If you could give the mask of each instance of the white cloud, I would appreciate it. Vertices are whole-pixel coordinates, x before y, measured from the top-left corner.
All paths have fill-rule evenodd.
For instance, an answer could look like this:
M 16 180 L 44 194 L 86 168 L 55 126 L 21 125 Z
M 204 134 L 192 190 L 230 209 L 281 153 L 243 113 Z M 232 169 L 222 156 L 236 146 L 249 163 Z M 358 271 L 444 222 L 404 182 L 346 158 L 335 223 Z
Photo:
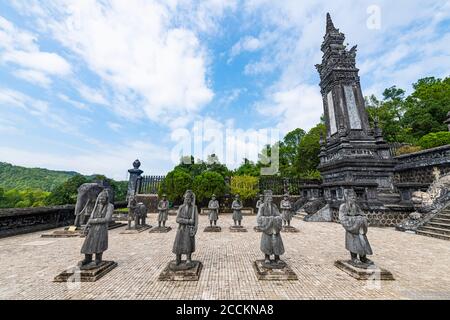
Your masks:
M 17 70 L 12 73 L 17 77 L 32 83 L 34 83 L 43 87 L 49 87 L 52 81 L 50 77 L 49 77 L 44 73 L 39 71 L 28 69 L 21 69 Z
M 444 66 L 449 65 L 450 49 L 448 35 L 438 31 L 439 23 L 450 17 L 450 3 L 436 0 L 430 1 L 425 7 L 421 1 L 377 1 L 381 11 L 381 30 L 368 29 L 367 21 L 370 17 L 366 9 L 374 3 L 370 1 L 301 1 L 290 0 L 274 2 L 267 0 L 247 0 L 244 5 L 246 15 L 244 19 L 250 20 L 249 25 L 258 24 L 262 26 L 261 33 L 270 32 L 275 40 L 263 50 L 260 59 L 249 63 L 244 70 L 245 75 L 259 75 L 276 70 L 281 71 L 277 79 L 266 88 L 263 100 L 256 104 L 258 110 L 264 115 L 271 115 L 279 120 L 278 127 L 284 131 L 298 127 L 310 128 L 319 122 L 319 118 L 323 111 L 323 105 L 318 86 L 319 80 L 314 65 L 321 62 L 322 54 L 320 48 L 325 30 L 325 13 L 330 11 L 336 27 L 347 35 L 346 43 L 358 44 L 358 65 L 361 69 L 364 95 L 375 93 L 379 95 L 385 88 L 395 85 L 408 89 L 412 83 L 424 76 L 448 76 L 448 71 Z
M 209 29 L 227 8 L 233 8 L 222 1 L 208 1 L 201 5 L 188 2 L 166 2 L 137 0 L 129 1 L 114 0 L 108 1 L 73 1 L 66 0 L 57 3 L 40 3 L 42 24 L 62 45 L 78 55 L 101 80 L 102 86 L 107 86 L 108 95 L 99 94 L 96 89 L 81 88 L 80 93 L 83 98 L 90 102 L 109 106 L 118 114 L 125 117 L 143 112 L 152 120 L 168 124 L 173 119 L 199 113 L 204 106 L 211 101 L 214 95 L 208 80 L 208 69 L 209 59 L 206 47 L 202 45 L 197 34 L 198 30 Z M 179 23 L 182 14 L 188 14 L 189 9 L 194 9 L 189 14 L 187 26 Z M 193 16 L 199 19 L 195 25 Z
M 20 69 L 13 72 L 14 75 L 25 80 L 42 86 L 47 87 L 51 84 L 51 80 L 50 76 L 65 76 L 71 73 L 71 65 L 62 57 L 55 53 L 41 51 L 37 43 L 37 38 L 33 33 L 16 28 L 11 22 L 0 16 L 0 63 L 18 66 Z
M 120 131 L 123 127 L 123 126 L 117 123 L 111 122 L 107 122 L 108 127 L 112 130 L 117 132 L 121 132 Z

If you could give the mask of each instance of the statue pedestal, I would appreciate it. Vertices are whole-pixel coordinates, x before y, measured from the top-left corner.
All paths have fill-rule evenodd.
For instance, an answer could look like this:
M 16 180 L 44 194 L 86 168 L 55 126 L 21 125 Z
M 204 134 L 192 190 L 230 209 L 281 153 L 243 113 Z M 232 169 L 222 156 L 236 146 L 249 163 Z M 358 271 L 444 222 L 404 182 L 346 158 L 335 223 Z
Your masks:
M 205 232 L 221 232 L 221 230 L 222 230 L 220 226 L 209 226 L 205 228 L 204 231 Z
M 282 232 L 291 233 L 297 233 L 300 231 L 296 228 L 291 226 L 283 226 L 282 228 Z
M 395 280 L 391 272 L 387 270 L 380 268 L 375 265 L 371 265 L 363 264 L 356 266 L 350 261 L 346 260 L 337 260 L 334 264 L 337 268 L 345 272 L 354 278 L 360 280 L 386 280 L 390 281 Z
M 198 261 L 192 261 L 192 266 L 187 266 L 185 260 L 178 266 L 175 265 L 175 261 L 171 261 L 159 276 L 158 279 L 160 281 L 198 281 L 203 267 L 202 263 Z
M 54 282 L 94 282 L 96 281 L 108 273 L 116 267 L 117 267 L 117 263 L 113 261 L 103 261 L 99 266 L 93 269 L 87 270 L 82 270 L 78 267 L 73 267 L 69 269 L 64 271 L 54 278 Z
M 124 223 L 120 223 L 115 221 L 111 221 L 108 225 L 108 230 L 111 230 L 125 226 L 126 226 L 128 225 Z
M 254 231 L 259 233 L 262 232 L 262 231 L 259 226 L 256 226 L 252 229 L 254 229 Z
M 42 234 L 41 237 L 44 238 L 66 238 L 81 237 L 83 234 L 82 228 L 78 228 L 74 226 L 70 226 L 72 227 L 67 227 L 63 230 L 58 230 L 53 232 L 49 234 Z
M 133 228 L 129 229 L 127 229 L 119 233 L 122 234 L 138 234 L 147 230 L 153 227 L 149 225 L 145 225 L 143 226 L 139 226 L 138 228 L 134 229 Z
M 291 268 L 285 263 L 278 267 L 269 267 L 266 265 L 264 260 L 258 260 L 253 263 L 253 267 L 257 276 L 258 280 L 279 281 L 299 280 L 297 276 Z
M 231 231 L 229 232 L 247 232 L 247 229 L 245 227 L 241 226 L 230 226 L 229 230 Z
M 167 233 L 171 231 L 173 229 L 170 227 L 156 227 L 152 228 L 149 232 L 150 233 Z

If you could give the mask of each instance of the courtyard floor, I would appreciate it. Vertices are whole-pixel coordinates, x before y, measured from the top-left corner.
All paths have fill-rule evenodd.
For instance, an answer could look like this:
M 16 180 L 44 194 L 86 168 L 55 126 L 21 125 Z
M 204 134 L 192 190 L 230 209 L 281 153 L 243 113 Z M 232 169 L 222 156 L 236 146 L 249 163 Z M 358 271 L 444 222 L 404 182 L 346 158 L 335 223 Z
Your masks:
M 248 233 L 231 233 L 228 229 L 232 222 L 230 215 L 220 216 L 221 233 L 204 233 L 203 229 L 208 223 L 206 216 L 201 216 L 194 259 L 202 261 L 204 266 L 199 282 L 160 282 L 157 278 L 168 262 L 175 259 L 171 251 L 176 232 L 175 217 L 170 216 L 168 224 L 175 229 L 165 234 L 151 234 L 147 231 L 136 235 L 121 235 L 122 227 L 109 232 L 109 249 L 104 255 L 104 259 L 116 261 L 119 266 L 95 283 L 53 283 L 53 278 L 63 270 L 76 264 L 81 259 L 80 250 L 83 238 L 54 239 L 40 238 L 41 232 L 13 237 L 0 240 L 0 299 L 220 299 L 446 299 L 450 299 L 450 242 L 442 240 L 398 232 L 392 229 L 370 228 L 368 236 L 375 254 L 371 257 L 378 265 L 391 271 L 396 280 L 383 282 L 357 281 L 333 266 L 335 260 L 349 258 L 344 246 L 344 231 L 340 225 L 333 223 L 306 223 L 297 219 L 293 219 L 293 225 L 299 229 L 299 233 L 282 234 L 287 253 L 282 257 L 298 275 L 299 281 L 272 282 L 258 281 L 252 266 L 253 261 L 263 258 L 259 248 L 261 234 L 254 232 L 255 217 L 244 217 L 244 224 L 248 229 Z M 150 215 L 150 223 L 154 223 L 157 215 Z

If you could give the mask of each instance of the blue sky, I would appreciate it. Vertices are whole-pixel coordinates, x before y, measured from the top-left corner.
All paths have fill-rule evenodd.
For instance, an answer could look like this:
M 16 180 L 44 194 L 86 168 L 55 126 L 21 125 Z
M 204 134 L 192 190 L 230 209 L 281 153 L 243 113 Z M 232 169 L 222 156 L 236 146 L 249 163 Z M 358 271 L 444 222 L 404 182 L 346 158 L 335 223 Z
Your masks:
M 446 77 L 450 66 L 450 1 L 439 0 L 415 1 L 326 1 L 212 0 L 208 1 L 84 0 L 36 1 L 32 0 L 0 1 L 0 160 L 23 166 L 77 171 L 84 174 L 101 173 L 117 179 L 126 179 L 126 172 L 135 158 L 140 158 L 145 174 L 164 174 L 174 166 L 181 136 L 194 132 L 194 127 L 203 127 L 203 144 L 208 145 L 208 132 L 232 133 L 234 140 L 219 140 L 223 152 L 212 147 L 201 152 L 193 152 L 199 158 L 213 151 L 223 156 L 234 147 L 235 161 L 226 162 L 231 167 L 238 165 L 244 149 L 255 159 L 259 147 L 247 137 L 262 134 L 264 129 L 278 130 L 280 136 L 298 127 L 307 130 L 317 124 L 323 111 L 315 65 L 321 61 L 320 45 L 325 31 L 325 13 L 330 12 L 337 28 L 346 34 L 348 44 L 358 44 L 358 61 L 364 94 L 380 95 L 383 89 L 395 85 L 408 90 L 417 79 L 428 76 Z

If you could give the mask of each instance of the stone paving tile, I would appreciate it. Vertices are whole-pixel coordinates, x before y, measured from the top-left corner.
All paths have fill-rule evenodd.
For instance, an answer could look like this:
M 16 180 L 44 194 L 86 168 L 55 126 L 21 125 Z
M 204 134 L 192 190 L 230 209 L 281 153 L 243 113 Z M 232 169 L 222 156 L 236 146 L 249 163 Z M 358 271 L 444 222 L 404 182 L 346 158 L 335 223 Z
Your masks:
M 220 217 L 219 222 L 223 228 L 221 233 L 204 233 L 203 229 L 208 223 L 206 216 L 201 216 L 195 258 L 203 262 L 204 266 L 199 282 L 159 282 L 157 278 L 168 262 L 175 258 L 171 252 L 176 230 L 163 234 L 152 234 L 145 232 L 134 235 L 120 235 L 121 228 L 110 231 L 109 248 L 103 258 L 118 262 L 118 267 L 95 283 L 53 283 L 53 278 L 63 270 L 76 264 L 82 257 L 79 252 L 84 239 L 76 238 L 48 240 L 39 238 L 42 232 L 13 237 L 0 240 L 0 269 L 9 271 L 0 273 L 0 299 L 219 299 L 253 299 L 257 300 L 272 299 L 450 299 L 450 242 L 426 237 L 398 232 L 392 229 L 371 228 L 368 235 L 375 253 L 373 260 L 393 273 L 397 281 L 376 283 L 355 280 L 335 267 L 334 260 L 347 258 L 348 254 L 344 247 L 344 231 L 340 225 L 332 223 L 307 223 L 297 220 L 293 221 L 294 226 L 300 229 L 300 233 L 284 233 L 283 238 L 286 249 L 284 259 L 298 275 L 299 281 L 277 282 L 258 281 L 252 267 L 252 261 L 261 258 L 259 243 L 261 234 L 253 231 L 256 217 L 244 217 L 244 225 L 249 229 L 249 233 L 232 233 L 227 229 L 232 222 L 230 215 Z M 169 226 L 176 227 L 175 217 L 170 216 Z M 157 216 L 151 215 L 150 221 L 154 222 Z

